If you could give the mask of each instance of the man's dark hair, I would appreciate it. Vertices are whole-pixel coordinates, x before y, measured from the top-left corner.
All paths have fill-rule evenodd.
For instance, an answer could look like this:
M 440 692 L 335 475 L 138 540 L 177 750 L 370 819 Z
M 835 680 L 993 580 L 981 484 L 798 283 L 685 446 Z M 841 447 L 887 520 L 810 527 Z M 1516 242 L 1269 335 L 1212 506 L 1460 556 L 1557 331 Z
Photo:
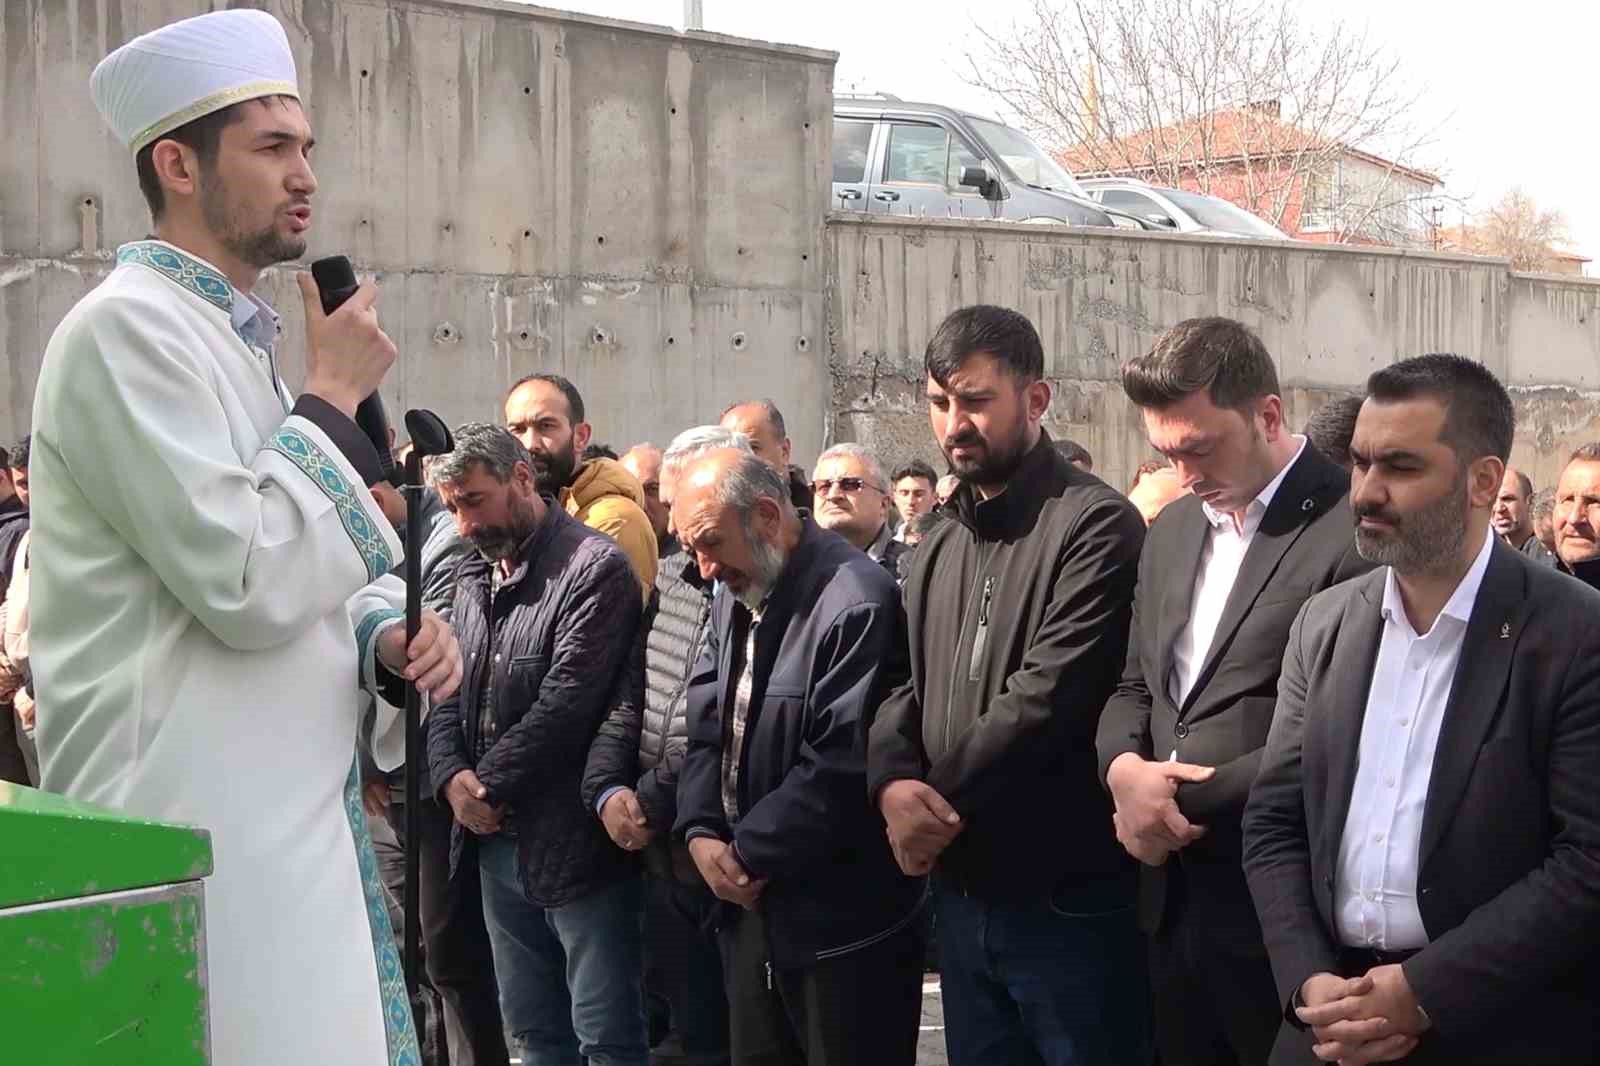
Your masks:
M 592 443 L 582 452 L 581 461 L 586 462 L 599 458 L 616 460 L 620 457 L 610 446 L 602 443 Z
M 9 469 L 20 470 L 28 470 L 31 450 L 31 435 L 23 437 L 8 450 L 0 447 L 0 459 Z
M 1216 407 L 1236 410 L 1266 396 L 1281 394 L 1274 361 L 1257 335 L 1243 323 L 1223 317 L 1185 319 L 1165 332 L 1146 355 L 1129 360 L 1120 370 L 1125 395 L 1139 408 L 1158 409 L 1172 405 L 1204 390 Z
M 748 406 L 760 407 L 776 437 L 782 439 L 787 437 L 785 421 L 781 412 L 773 400 L 764 398 L 762 399 L 738 401 L 729 405 L 724 409 L 719 417 L 719 422 L 735 409 Z
M 8 449 L 0 445 L 0 473 L 8 473 L 10 468 Z
M 1508 393 L 1492 372 L 1474 360 L 1450 353 L 1431 353 L 1398 362 L 1373 373 L 1367 381 L 1367 396 L 1379 402 L 1399 402 L 1429 396 L 1445 407 L 1445 420 L 1440 440 L 1450 445 L 1463 465 L 1489 455 L 1505 461 L 1509 458 L 1515 431 L 1515 411 Z
M 938 479 L 931 466 L 920 460 L 914 460 L 899 467 L 892 474 L 890 480 L 891 485 L 897 484 L 901 480 L 908 477 L 928 480 L 930 487 L 935 486 Z
M 928 344 L 925 356 L 925 373 L 943 388 L 971 355 L 981 353 L 993 356 L 1020 384 L 1029 384 L 1044 377 L 1044 359 L 1041 341 L 1032 323 L 1020 312 L 992 305 L 975 305 L 955 310 L 943 320 Z
M 1093 459 L 1091 454 L 1084 446 L 1073 440 L 1064 438 L 1053 442 L 1053 447 L 1069 463 L 1083 463 L 1092 467 Z
M 1600 440 L 1585 445 L 1575 450 L 1567 462 L 1600 462 Z
M 203 168 L 210 169 L 215 163 L 224 129 L 243 118 L 243 107 L 251 101 L 241 101 L 199 117 L 163 135 L 136 153 L 135 162 L 138 181 L 154 222 L 160 221 L 165 209 L 164 195 L 153 161 L 153 148 L 163 140 L 173 140 L 193 150 Z M 261 98 L 276 101 L 295 99 L 287 96 Z
M 1315 410 L 1306 424 L 1304 432 L 1311 443 L 1322 455 L 1346 467 L 1350 465 L 1349 449 L 1358 415 L 1363 401 L 1362 397 L 1342 396 L 1328 400 Z
M 946 521 L 950 520 L 950 515 L 948 511 L 936 508 L 912 518 L 906 525 L 906 531 L 917 535 L 921 537 L 925 537 Z
M 586 421 L 585 409 L 581 395 L 571 381 L 559 374 L 547 373 L 537 373 L 527 375 L 515 382 L 507 393 L 507 398 L 523 386 L 535 382 L 541 382 L 552 386 L 560 390 L 568 403 L 571 424 L 575 425 Z

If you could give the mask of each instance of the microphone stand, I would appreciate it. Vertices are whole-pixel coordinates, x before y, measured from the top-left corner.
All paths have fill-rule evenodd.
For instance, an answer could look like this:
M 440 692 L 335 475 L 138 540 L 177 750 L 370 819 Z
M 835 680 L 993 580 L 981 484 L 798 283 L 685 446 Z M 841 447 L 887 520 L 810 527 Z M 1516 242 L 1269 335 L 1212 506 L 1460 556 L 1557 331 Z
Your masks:
M 419 876 L 420 866 L 420 777 L 425 771 L 427 760 L 420 727 L 420 694 L 415 682 L 406 685 L 405 720 L 405 842 L 405 858 L 403 960 L 408 1002 L 412 1002 L 414 1018 L 419 977 L 420 953 Z M 423 494 L 421 456 L 415 446 L 406 459 L 402 492 L 407 504 L 405 577 L 406 595 L 405 618 L 407 647 L 415 639 L 421 625 L 421 553 L 423 533 L 422 512 Z
M 419 901 L 421 777 L 427 772 L 428 758 L 421 731 L 421 697 L 415 682 L 406 684 L 405 727 L 405 862 L 403 957 L 407 994 L 415 1018 L 420 1017 L 417 1001 L 421 954 Z M 405 464 L 401 490 L 407 505 L 405 567 L 406 605 L 405 623 L 408 648 L 421 628 L 421 557 L 424 544 L 423 512 L 424 491 L 422 467 L 424 457 L 446 454 L 455 448 L 450 431 L 436 414 L 424 408 L 407 411 L 405 421 L 412 447 Z

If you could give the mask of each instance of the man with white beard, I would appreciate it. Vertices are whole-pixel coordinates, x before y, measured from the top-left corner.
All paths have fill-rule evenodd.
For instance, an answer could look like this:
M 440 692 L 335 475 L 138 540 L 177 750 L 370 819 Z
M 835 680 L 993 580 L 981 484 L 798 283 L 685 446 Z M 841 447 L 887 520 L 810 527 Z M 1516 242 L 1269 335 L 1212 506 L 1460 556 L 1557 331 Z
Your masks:
M 708 453 L 681 473 L 674 492 L 672 523 L 705 580 L 720 582 L 702 653 L 688 681 L 688 751 L 680 774 L 676 833 L 686 837 L 694 863 L 714 894 L 731 905 L 718 931 L 730 1006 L 733 1061 L 790 1066 L 912 1066 L 918 1035 L 922 946 L 917 918 L 924 882 L 902 875 L 890 852 L 882 820 L 868 803 L 862 735 L 885 691 L 905 677 L 905 643 L 895 582 L 879 564 L 845 540 L 797 513 L 780 473 L 749 452 L 724 449 Z

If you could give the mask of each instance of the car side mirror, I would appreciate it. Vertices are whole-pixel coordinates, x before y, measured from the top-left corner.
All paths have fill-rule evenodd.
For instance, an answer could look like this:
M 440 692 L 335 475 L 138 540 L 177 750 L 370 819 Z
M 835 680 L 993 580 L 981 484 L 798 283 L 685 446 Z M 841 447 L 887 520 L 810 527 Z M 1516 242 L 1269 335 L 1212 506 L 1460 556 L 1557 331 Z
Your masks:
M 1177 229 L 1177 223 L 1170 216 L 1157 212 L 1153 212 L 1143 216 L 1145 220 L 1163 228 L 1173 229 Z
M 960 186 L 975 188 L 987 199 L 998 199 L 999 188 L 997 182 L 986 165 L 964 167 L 961 172 Z

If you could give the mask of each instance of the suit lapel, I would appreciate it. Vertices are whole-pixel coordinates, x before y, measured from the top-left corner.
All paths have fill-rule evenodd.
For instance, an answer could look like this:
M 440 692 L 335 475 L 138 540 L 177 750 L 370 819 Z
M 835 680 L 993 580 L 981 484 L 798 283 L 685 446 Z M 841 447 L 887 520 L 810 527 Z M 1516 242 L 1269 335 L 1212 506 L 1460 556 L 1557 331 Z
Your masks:
M 1342 493 L 1329 478 L 1327 468 L 1331 465 L 1308 444 L 1277 490 L 1250 545 L 1228 597 L 1202 667 L 1183 707 L 1184 712 L 1200 696 L 1241 623 L 1277 571 L 1284 556 L 1309 526 L 1338 501 Z
M 1159 693 L 1151 693 L 1162 699 L 1167 699 L 1169 677 L 1173 668 L 1173 648 L 1180 633 L 1189 620 L 1200 560 L 1209 531 L 1209 523 L 1197 499 L 1191 497 L 1180 502 L 1182 509 L 1177 515 L 1176 549 L 1173 572 L 1182 580 L 1166 582 L 1158 625 L 1159 673 Z
M 1512 549 L 1497 540 L 1470 616 L 1442 722 L 1424 808 L 1419 855 L 1419 868 L 1440 841 L 1474 769 L 1477 753 L 1499 712 L 1513 659 L 1527 616 L 1525 578 Z
M 1326 739 L 1328 764 L 1327 807 L 1321 840 L 1332 848 L 1335 860 L 1350 805 L 1367 702 L 1384 627 L 1382 604 L 1388 569 L 1383 566 L 1360 578 L 1359 593 L 1342 623 L 1325 676 L 1327 692 L 1308 693 L 1307 715 L 1321 720 L 1307 725 L 1307 736 L 1316 731 Z

